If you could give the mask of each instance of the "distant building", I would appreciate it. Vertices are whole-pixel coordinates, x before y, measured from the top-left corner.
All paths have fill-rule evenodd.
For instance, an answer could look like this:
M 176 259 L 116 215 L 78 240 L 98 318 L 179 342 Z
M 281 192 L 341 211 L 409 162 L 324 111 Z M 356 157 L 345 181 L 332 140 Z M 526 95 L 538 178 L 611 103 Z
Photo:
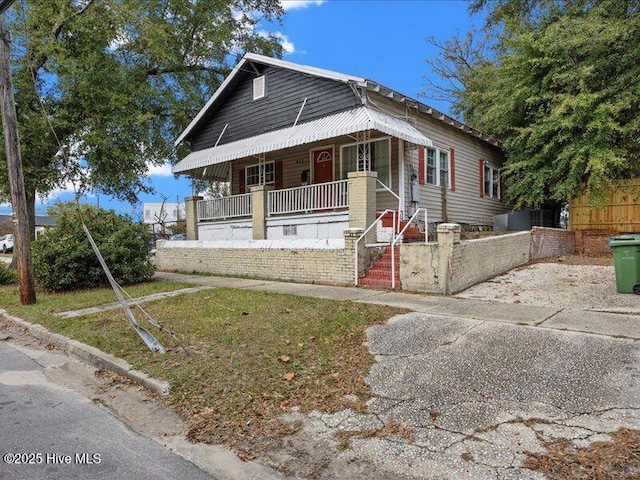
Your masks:
M 56 219 L 53 217 L 42 215 L 35 215 L 35 232 L 37 237 L 45 232 L 47 228 L 52 227 L 56 225 Z M 6 227 L 1 230 L 9 230 L 5 233 L 13 233 L 13 220 L 11 214 L 2 214 L 0 217 L 0 224 Z M 0 231 L 0 235 L 2 234 Z
M 150 230 L 154 233 L 159 233 L 163 234 L 170 233 L 169 227 L 175 226 L 180 221 L 186 219 L 185 207 L 183 203 L 170 202 L 161 203 L 143 203 L 143 223 L 150 225 Z

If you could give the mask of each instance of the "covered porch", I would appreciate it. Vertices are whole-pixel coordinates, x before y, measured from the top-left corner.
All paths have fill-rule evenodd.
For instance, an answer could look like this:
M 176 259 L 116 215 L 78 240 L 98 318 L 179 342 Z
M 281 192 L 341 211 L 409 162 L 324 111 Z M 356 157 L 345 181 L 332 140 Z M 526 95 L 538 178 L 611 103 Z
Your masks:
M 211 199 L 192 197 L 187 200 L 188 238 L 204 240 L 320 239 L 342 238 L 344 230 L 350 228 L 366 229 L 375 219 L 375 212 L 384 210 L 403 211 L 405 191 L 404 150 L 410 146 L 430 146 L 432 142 L 404 120 L 364 107 L 239 141 L 220 145 L 221 138 L 210 148 L 193 152 L 173 168 L 175 173 L 182 173 L 195 178 L 229 183 L 230 195 Z

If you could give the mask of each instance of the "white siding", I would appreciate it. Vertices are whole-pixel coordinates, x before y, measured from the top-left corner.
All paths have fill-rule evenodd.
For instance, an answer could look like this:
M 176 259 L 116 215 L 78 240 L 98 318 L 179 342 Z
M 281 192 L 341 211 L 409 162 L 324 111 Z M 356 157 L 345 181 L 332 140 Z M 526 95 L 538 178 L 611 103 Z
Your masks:
M 484 159 L 497 168 L 501 167 L 504 158 L 500 149 L 454 127 L 446 124 L 430 116 L 411 109 L 409 121 L 422 133 L 432 140 L 434 147 L 446 151 L 455 148 L 455 190 L 446 189 L 448 221 L 476 225 L 492 225 L 494 214 L 505 213 L 509 210 L 504 203 L 496 198 L 484 198 L 480 196 L 479 183 L 479 160 Z M 420 187 L 421 192 L 419 206 L 428 209 L 429 221 L 443 221 L 442 203 L 443 187 L 427 184 Z M 405 174 L 406 216 L 413 212 L 410 200 L 411 179 L 411 165 L 418 176 L 418 147 L 405 143 Z M 375 95 L 374 102 L 392 113 L 407 115 L 404 106 L 381 96 Z

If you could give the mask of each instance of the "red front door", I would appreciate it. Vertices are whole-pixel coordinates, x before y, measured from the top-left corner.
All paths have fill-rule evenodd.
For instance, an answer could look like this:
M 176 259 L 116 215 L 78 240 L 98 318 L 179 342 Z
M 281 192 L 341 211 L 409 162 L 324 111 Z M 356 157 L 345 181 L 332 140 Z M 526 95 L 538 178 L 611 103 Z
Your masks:
M 315 184 L 324 183 L 333 181 L 333 148 L 327 148 L 313 151 L 313 178 Z

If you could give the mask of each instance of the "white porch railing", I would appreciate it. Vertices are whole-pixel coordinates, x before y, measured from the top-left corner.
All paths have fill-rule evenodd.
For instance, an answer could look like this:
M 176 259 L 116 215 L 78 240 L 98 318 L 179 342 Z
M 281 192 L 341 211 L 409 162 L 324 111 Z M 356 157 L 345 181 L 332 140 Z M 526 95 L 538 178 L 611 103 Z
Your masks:
M 338 181 L 279 190 L 269 191 L 268 196 L 268 214 L 271 215 L 295 213 L 348 208 L 348 180 L 342 180 Z
M 229 218 L 234 218 L 248 216 L 252 216 L 252 193 L 243 194 L 197 201 L 198 221 L 202 221 L 221 220 Z

